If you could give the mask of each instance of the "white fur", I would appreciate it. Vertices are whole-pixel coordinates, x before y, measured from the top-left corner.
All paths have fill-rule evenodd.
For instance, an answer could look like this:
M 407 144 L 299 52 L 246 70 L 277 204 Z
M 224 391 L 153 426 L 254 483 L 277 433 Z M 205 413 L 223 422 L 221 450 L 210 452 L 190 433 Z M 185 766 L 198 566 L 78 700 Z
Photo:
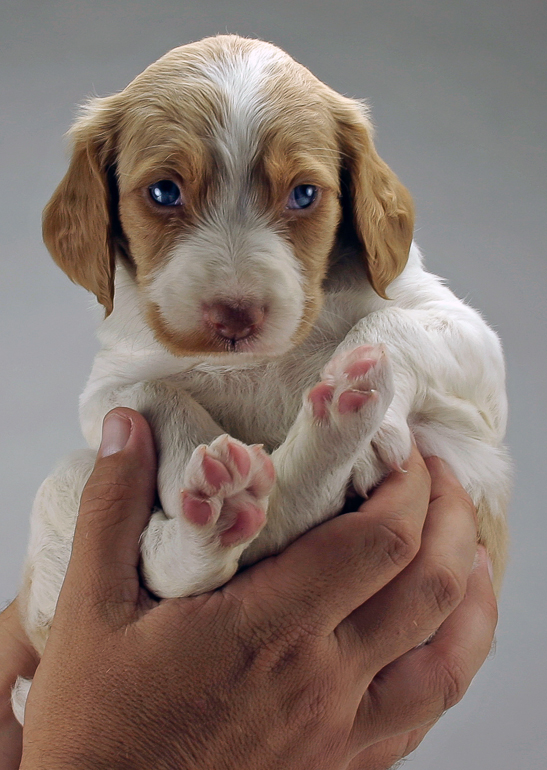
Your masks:
M 283 51 L 265 43 L 261 43 L 242 57 L 228 58 L 214 63 L 208 62 L 203 68 L 206 77 L 218 85 L 227 97 L 228 108 L 224 117 L 224 127 L 219 129 L 216 137 L 217 145 L 221 150 L 227 167 L 231 173 L 231 184 L 245 181 L 244 173 L 251 163 L 258 148 L 259 136 L 257 129 L 261 122 L 261 115 L 268 105 L 263 93 L 264 85 L 275 66 L 281 65 L 288 57 Z
M 332 512 L 333 502 L 321 484 L 326 471 L 336 463 L 336 447 L 317 457 L 325 435 L 302 406 L 302 394 L 319 379 L 320 371 L 338 350 L 352 348 L 364 343 L 386 343 L 395 373 L 396 392 L 375 440 L 376 450 L 395 463 L 403 463 L 409 449 L 408 420 L 423 450 L 444 456 L 477 501 L 483 495 L 494 502 L 507 487 L 507 467 L 502 442 L 506 420 L 503 361 L 499 341 L 474 310 L 463 304 L 434 276 L 424 271 L 419 251 L 414 244 L 406 270 L 390 287 L 391 301 L 382 300 L 369 289 L 357 290 L 353 284 L 330 293 L 314 330 L 301 345 L 277 358 L 222 362 L 200 358 L 179 358 L 170 354 L 153 338 L 139 309 L 140 300 L 134 283 L 122 267 L 118 267 L 115 310 L 102 326 L 99 336 L 103 345 L 81 399 L 82 428 L 92 450 L 98 449 L 103 416 L 116 405 L 130 406 L 144 413 L 154 426 L 162 458 L 158 479 L 163 511 L 155 512 L 143 540 L 143 550 L 152 564 L 147 570 L 151 587 L 160 595 L 175 596 L 215 587 L 221 559 L 225 559 L 223 579 L 236 569 L 242 553 L 244 562 L 276 550 Z M 182 471 L 197 443 L 208 443 L 225 432 L 249 444 L 260 440 L 272 454 L 283 499 L 276 511 L 270 502 L 267 525 L 250 548 L 246 544 L 228 553 L 212 547 L 209 560 L 205 558 L 199 536 L 179 514 Z M 347 451 L 342 437 L 338 437 L 341 470 L 336 492 L 340 499 L 353 466 L 354 483 L 365 493 L 384 472 L 367 437 L 353 453 Z M 34 515 L 33 543 L 44 539 L 41 516 L 56 507 L 50 503 Z M 42 558 L 31 545 L 32 561 L 36 564 Z M 74 518 L 76 505 L 70 504 L 70 516 Z M 370 476 L 361 479 L 362 469 Z
M 146 296 L 160 307 L 164 320 L 177 332 L 189 332 L 199 324 L 203 305 L 221 301 L 230 304 L 245 303 L 269 308 L 266 325 L 253 349 L 253 355 L 285 352 L 301 319 L 305 300 L 299 265 L 285 242 L 250 211 L 236 212 L 238 202 L 236 194 L 234 202 L 224 202 L 221 213 L 217 212 L 215 219 L 198 228 L 194 234 L 175 248 L 167 263 L 157 270 L 146 292 Z
M 129 406 L 142 412 L 153 426 L 161 458 L 157 483 L 162 509 L 154 511 L 142 538 L 143 569 L 149 588 L 162 597 L 187 595 L 211 589 L 225 582 L 239 567 L 281 549 L 303 532 L 340 510 L 349 479 L 364 494 L 386 473 L 386 466 L 400 467 L 408 455 L 412 430 L 422 451 L 445 457 L 476 503 L 485 499 L 494 516 L 502 516 L 507 493 L 508 466 L 502 443 L 506 421 L 503 359 L 499 341 L 477 313 L 455 297 L 439 278 L 424 271 L 418 248 L 413 244 L 406 269 L 389 285 L 389 300 L 381 299 L 371 288 L 362 267 L 349 278 L 343 270 L 326 285 L 324 306 L 307 339 L 295 346 L 290 341 L 304 315 L 305 293 L 300 264 L 287 241 L 260 216 L 246 190 L 245 174 L 259 139 L 257 127 L 264 119 L 262 85 L 268 71 L 285 56 L 270 46 L 257 47 L 244 61 L 211 65 L 206 74 L 229 93 L 230 113 L 216 138 L 228 173 L 225 191 L 195 232 L 174 245 L 168 258 L 141 291 L 122 263 L 117 268 L 114 310 L 98 331 L 102 346 L 81 399 L 81 425 L 90 449 L 70 456 L 42 486 L 34 505 L 28 559 L 29 590 L 25 618 L 31 636 L 49 627 L 68 560 L 80 493 L 92 468 L 105 414 L 115 406 Z M 196 479 L 190 463 L 198 444 L 209 444 L 225 433 L 246 444 L 263 443 L 276 469 L 276 482 L 267 502 L 267 524 L 253 539 L 229 548 L 221 547 L 213 528 L 198 529 L 181 514 L 181 489 Z M 176 357 L 158 342 L 146 321 L 145 301 L 153 301 L 170 327 L 184 333 L 199 324 L 202 304 L 220 301 L 269 306 L 263 330 L 247 351 L 219 356 Z M 343 355 L 361 345 L 385 346 L 387 355 L 364 383 L 377 393 L 358 414 L 343 415 L 332 408 L 326 421 L 315 420 L 310 403 L 303 395 L 319 381 L 325 366 L 338 391 L 344 387 Z M 26 692 L 22 684 L 15 692 L 18 717 L 22 717 Z

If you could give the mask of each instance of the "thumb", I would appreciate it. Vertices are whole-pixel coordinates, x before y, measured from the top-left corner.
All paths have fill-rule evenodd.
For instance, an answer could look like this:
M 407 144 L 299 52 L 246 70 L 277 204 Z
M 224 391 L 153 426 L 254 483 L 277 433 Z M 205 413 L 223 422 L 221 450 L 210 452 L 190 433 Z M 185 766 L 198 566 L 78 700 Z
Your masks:
M 94 602 L 103 603 L 105 596 L 114 603 L 130 600 L 137 604 L 139 593 L 138 565 L 139 561 L 139 538 L 149 518 L 154 501 L 156 473 L 156 459 L 153 439 L 150 428 L 144 417 L 131 409 L 117 407 L 106 415 L 103 425 L 103 435 L 94 468 L 83 491 L 74 536 L 72 553 L 63 590 L 65 594 L 70 593 L 70 586 L 75 585 L 74 595 L 81 601 L 87 598 Z

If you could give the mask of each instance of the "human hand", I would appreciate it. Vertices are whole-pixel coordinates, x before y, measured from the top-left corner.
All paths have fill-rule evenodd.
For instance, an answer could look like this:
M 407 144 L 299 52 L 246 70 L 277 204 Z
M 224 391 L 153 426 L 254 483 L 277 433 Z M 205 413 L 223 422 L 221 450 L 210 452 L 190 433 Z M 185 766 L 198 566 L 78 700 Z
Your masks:
M 482 552 L 472 572 L 476 549 L 476 525 L 470 500 L 439 460 L 428 460 L 429 472 L 415 449 L 403 474 L 392 474 L 359 510 L 338 517 L 305 534 L 280 555 L 268 559 L 239 574 L 220 590 L 197 597 L 156 602 L 138 582 L 139 536 L 148 519 L 154 495 L 155 457 L 150 431 L 143 417 L 128 409 L 118 409 L 105 420 L 102 450 L 84 493 L 74 539 L 73 553 L 46 648 L 31 689 L 26 710 L 22 770 L 142 768 L 209 770 L 308 770 L 384 770 L 418 742 L 431 724 L 462 695 L 490 649 L 496 619 L 495 602 Z M 439 628 L 429 645 L 415 648 Z
M 12 711 L 11 702 L 11 691 L 19 675 L 30 678 L 34 674 L 38 661 L 37 655 L 27 638 L 21 625 L 17 602 L 14 601 L 0 613 L 0 767 L 4 770 L 17 770 L 21 758 L 22 730 Z
M 491 648 L 497 619 L 497 605 L 492 586 L 492 567 L 485 548 L 479 545 L 473 569 L 468 579 L 464 597 L 427 644 L 414 648 L 384 668 L 372 681 L 367 694 L 372 709 L 364 709 L 364 719 L 376 711 L 376 720 L 385 724 L 386 734 L 395 733 L 364 750 L 349 765 L 347 770 L 385 770 L 415 750 L 443 713 L 461 700 L 474 676 L 482 665 Z M 465 493 L 453 475 L 439 458 L 432 457 L 425 460 L 432 482 L 429 518 L 433 507 L 455 510 L 453 506 L 455 499 Z M 414 728 L 396 733 L 394 728 L 409 718 L 413 714 Z M 401 595 L 391 597 L 381 592 L 382 601 L 402 601 L 404 588 L 401 580 Z M 442 577 L 438 585 L 445 585 L 448 590 L 452 577 L 447 575 L 445 584 Z M 421 550 L 415 560 L 421 558 Z M 444 597 L 439 596 L 441 606 Z

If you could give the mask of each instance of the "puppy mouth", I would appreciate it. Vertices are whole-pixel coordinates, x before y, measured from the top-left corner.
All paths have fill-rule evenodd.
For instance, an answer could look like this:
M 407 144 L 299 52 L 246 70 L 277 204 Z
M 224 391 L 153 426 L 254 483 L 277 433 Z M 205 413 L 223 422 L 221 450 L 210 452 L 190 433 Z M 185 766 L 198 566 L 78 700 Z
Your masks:
M 228 359 L 236 356 L 246 360 L 275 358 L 289 350 L 294 344 L 293 337 L 301 319 L 291 307 L 278 307 L 267 298 L 253 299 L 228 299 L 215 297 L 200 302 L 191 313 L 180 313 L 166 312 L 159 304 L 149 303 L 147 310 L 147 320 L 158 342 L 176 356 L 202 357 L 216 359 Z M 189 314 L 193 316 L 192 323 L 182 323 Z
M 259 335 L 251 335 L 243 340 L 233 339 L 228 339 L 219 341 L 219 352 L 224 352 L 232 354 L 245 353 L 252 353 L 256 351 L 253 349 L 257 346 L 252 344 L 255 343 Z

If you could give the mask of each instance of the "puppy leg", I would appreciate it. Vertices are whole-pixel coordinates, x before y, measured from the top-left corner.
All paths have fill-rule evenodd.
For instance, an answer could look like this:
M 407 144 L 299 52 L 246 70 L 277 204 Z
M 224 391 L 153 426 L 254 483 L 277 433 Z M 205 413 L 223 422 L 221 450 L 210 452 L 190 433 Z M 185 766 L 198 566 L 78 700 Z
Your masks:
M 158 492 L 161 508 L 155 510 L 141 540 L 142 570 L 147 586 L 158 596 L 164 598 L 184 596 L 211 590 L 227 581 L 236 571 L 241 553 L 263 526 L 266 516 L 267 497 L 273 483 L 273 466 L 261 447 L 246 445 L 228 436 L 201 405 L 173 379 L 141 383 L 95 394 L 94 400 L 83 407 L 84 424 L 92 414 L 95 424 L 113 407 L 126 406 L 137 410 L 147 418 L 152 428 L 158 452 Z M 95 434 L 94 439 L 98 445 L 99 436 Z
M 143 572 L 147 585 L 157 594 L 163 597 L 189 595 L 210 590 L 224 583 L 236 572 L 241 553 L 257 535 L 265 523 L 268 497 L 274 482 L 274 469 L 270 459 L 259 445 L 248 446 L 225 434 L 206 445 L 200 445 L 194 451 L 184 471 L 180 496 L 180 514 L 169 520 L 162 511 L 154 513 L 142 539 Z
M 338 512 L 342 506 L 353 466 L 380 427 L 393 396 L 393 383 L 390 363 L 383 346 L 364 345 L 336 354 L 323 370 L 320 382 L 305 395 L 303 406 L 285 441 L 272 455 L 277 480 L 269 500 L 267 524 L 258 537 L 243 554 L 241 561 L 245 565 L 273 552 L 277 552 L 303 532 Z
M 371 445 L 360 457 L 353 470 L 354 486 L 364 495 L 387 471 L 402 466 L 410 450 L 410 422 L 418 447 L 424 456 L 436 454 L 447 462 L 476 505 L 478 521 L 479 539 L 486 546 L 493 561 L 495 588 L 499 590 L 506 560 L 507 529 L 505 519 L 510 486 L 511 468 L 502 443 L 506 419 L 506 404 L 503 357 L 497 337 L 471 308 L 454 302 L 446 307 L 434 302 L 429 310 L 390 308 L 372 313 L 357 323 L 346 337 L 339 349 L 349 349 L 360 344 L 385 342 L 392 360 L 396 390 L 394 398 Z

